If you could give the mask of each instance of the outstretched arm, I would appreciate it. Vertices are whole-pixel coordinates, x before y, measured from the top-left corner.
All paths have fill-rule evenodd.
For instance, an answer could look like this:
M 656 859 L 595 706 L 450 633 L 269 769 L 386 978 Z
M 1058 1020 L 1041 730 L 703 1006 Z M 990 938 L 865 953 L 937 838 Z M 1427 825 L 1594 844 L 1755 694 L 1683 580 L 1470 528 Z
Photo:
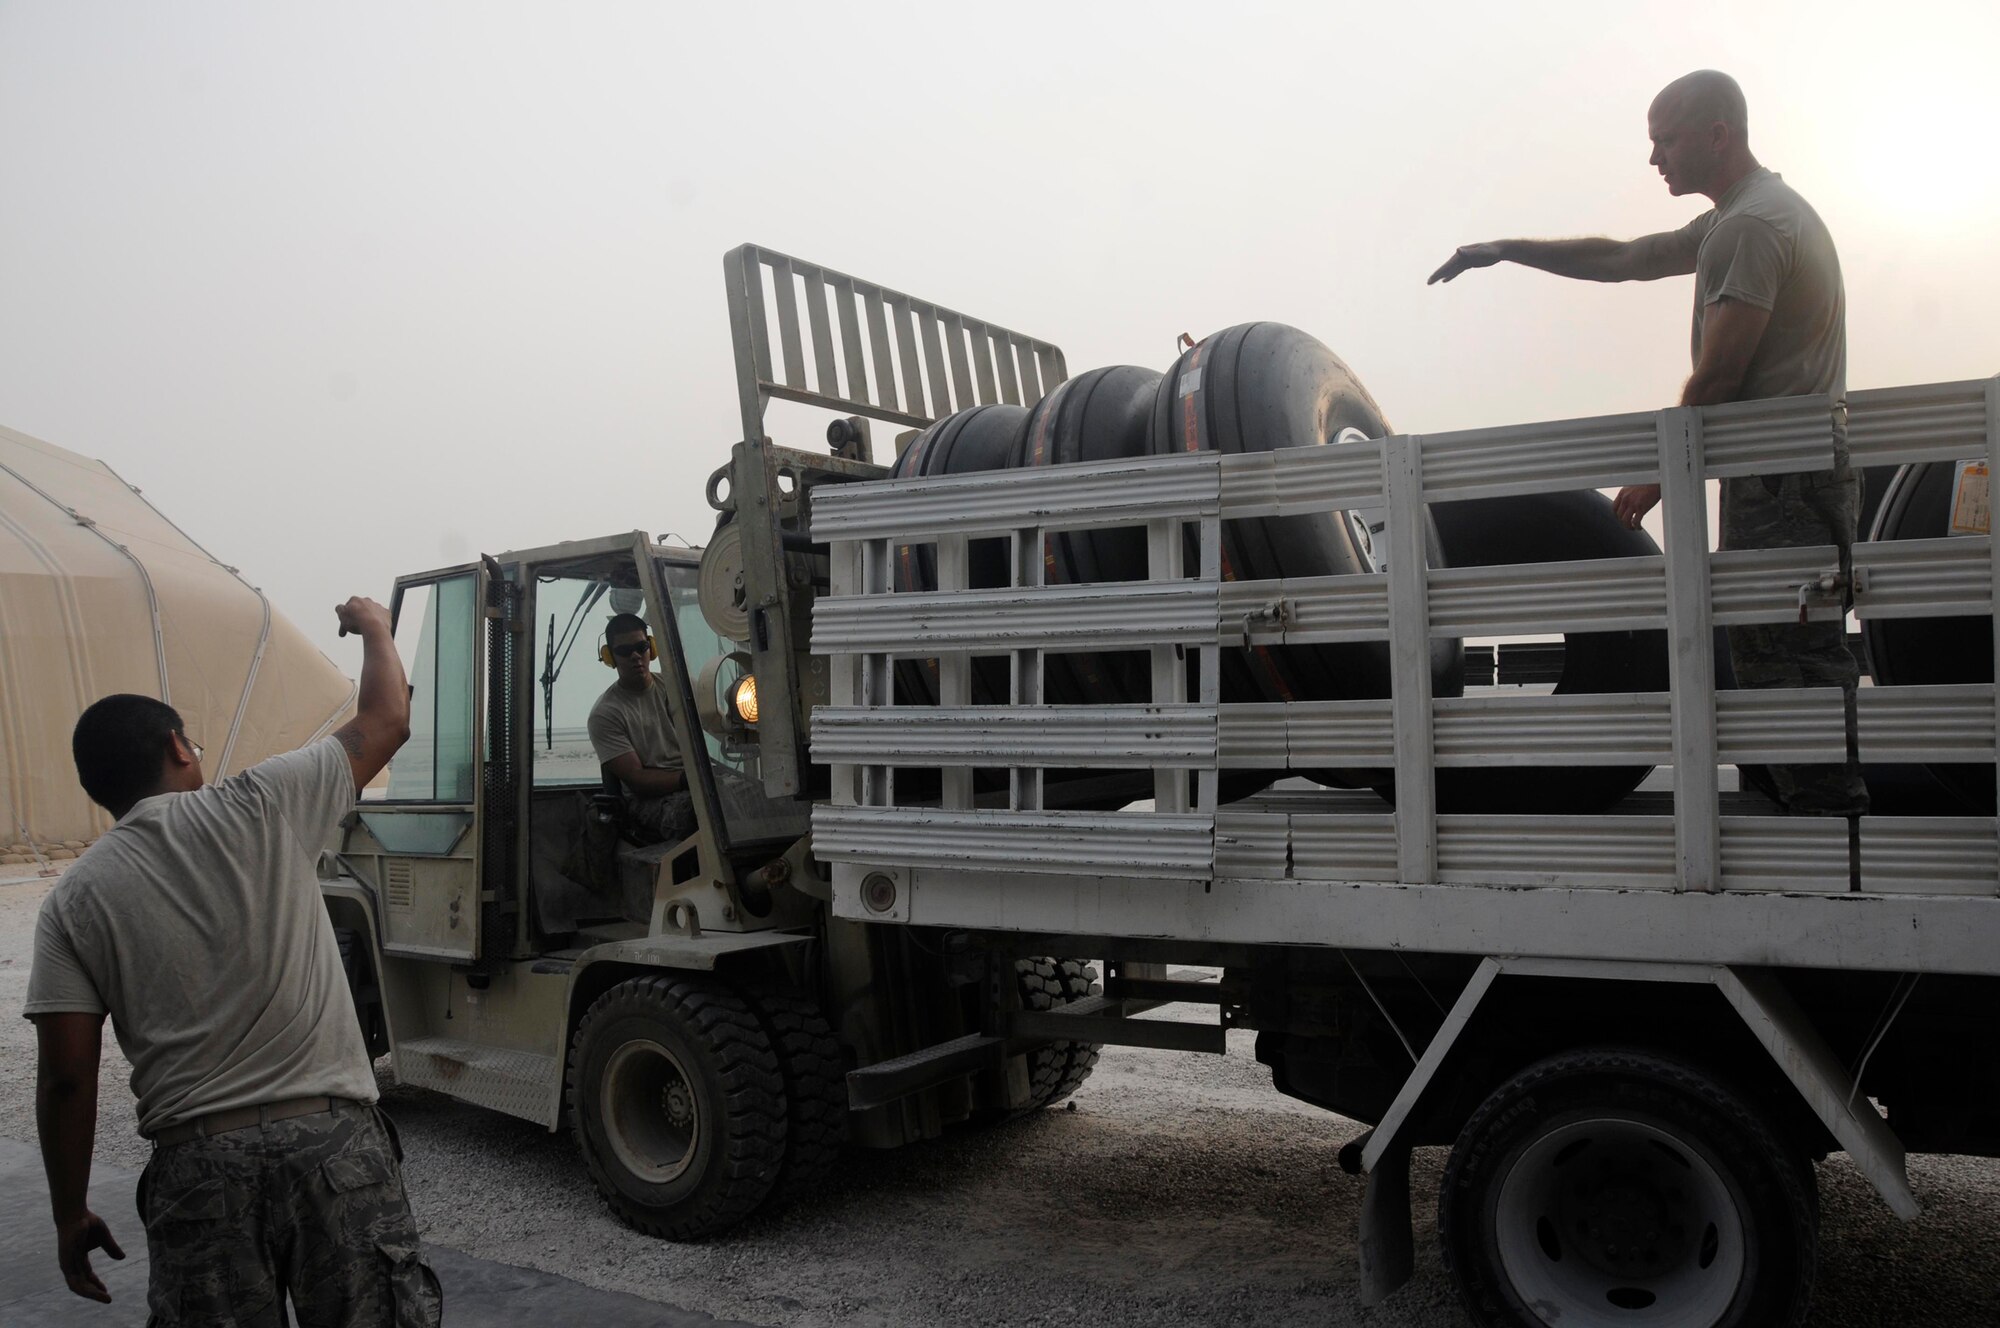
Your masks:
M 1681 232 L 1664 232 L 1623 241 L 1600 237 L 1550 240 L 1510 239 L 1462 246 L 1428 278 L 1427 284 L 1450 281 L 1464 271 L 1508 261 L 1568 278 L 1605 282 L 1655 279 L 1694 272 L 1694 254 L 1677 241 Z
M 70 1289 L 77 1295 L 106 1303 L 112 1298 L 90 1265 L 89 1252 L 100 1247 L 117 1260 L 125 1256 L 101 1218 L 88 1208 L 87 1193 L 94 1146 L 103 1014 L 53 1013 L 34 1016 L 38 1039 L 36 1118 L 58 1240 L 58 1261 Z
M 395 647 L 389 616 L 381 604 L 364 597 L 355 597 L 335 609 L 344 635 L 351 632 L 362 637 L 364 651 L 355 717 L 334 733 L 348 753 L 357 791 L 363 788 L 381 771 L 409 737 L 409 691 L 406 676 Z

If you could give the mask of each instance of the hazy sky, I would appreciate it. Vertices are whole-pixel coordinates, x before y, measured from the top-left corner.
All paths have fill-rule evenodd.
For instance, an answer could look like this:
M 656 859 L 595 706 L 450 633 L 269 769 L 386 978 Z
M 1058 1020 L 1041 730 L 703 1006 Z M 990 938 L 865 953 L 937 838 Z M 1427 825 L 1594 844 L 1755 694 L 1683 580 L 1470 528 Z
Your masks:
M 639 527 L 704 539 L 704 480 L 739 434 L 719 259 L 746 239 L 854 273 L 1062 344 L 1072 372 L 1121 361 L 1165 368 L 1177 335 L 1265 317 L 1308 328 L 1350 361 L 1401 430 L 1431 430 L 1669 405 L 1687 369 L 1688 280 L 1601 287 L 1503 267 L 1428 289 L 1423 279 L 1458 243 L 1509 235 L 1636 234 L 1679 226 L 1707 204 L 1670 198 L 1646 160 L 1645 107 L 1660 84 L 1702 65 L 1735 73 L 1749 97 L 1753 149 L 1813 201 L 1836 235 L 1847 279 L 1852 387 L 1970 377 L 2000 372 L 2000 181 L 1993 163 L 2000 6 L 1989 4 L 1521 4 L 1479 7 L 1410 4 L 872 5 L 110 3 L 0 0 L 0 423 L 108 462 L 353 670 L 359 654 L 334 638 L 331 604 L 355 591 L 384 598 L 394 575 L 497 551 Z M 779 441 L 813 446 L 817 431 L 772 429 Z

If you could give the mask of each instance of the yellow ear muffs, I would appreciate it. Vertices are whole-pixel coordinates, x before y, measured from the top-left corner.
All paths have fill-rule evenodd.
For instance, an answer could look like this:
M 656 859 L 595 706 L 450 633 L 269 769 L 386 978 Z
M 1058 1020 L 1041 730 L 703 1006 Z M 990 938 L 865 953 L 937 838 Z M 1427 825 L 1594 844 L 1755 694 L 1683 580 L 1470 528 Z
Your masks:
M 616 667 L 616 660 L 609 645 L 602 644 L 598 653 L 599 660 L 607 667 Z M 657 645 L 653 636 L 649 633 L 646 638 L 648 650 L 648 658 L 651 662 L 659 658 Z

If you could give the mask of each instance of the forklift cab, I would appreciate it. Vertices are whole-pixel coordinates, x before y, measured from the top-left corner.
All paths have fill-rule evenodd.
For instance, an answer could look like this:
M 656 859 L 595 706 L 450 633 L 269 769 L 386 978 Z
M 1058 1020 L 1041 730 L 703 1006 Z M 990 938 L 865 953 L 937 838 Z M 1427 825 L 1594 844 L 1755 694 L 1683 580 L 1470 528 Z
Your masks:
M 518 553 L 398 579 L 391 607 L 396 640 L 412 690 L 411 738 L 392 761 L 382 795 L 365 798 L 342 847 L 347 857 L 374 858 L 385 953 L 469 963 L 520 957 L 660 932 L 747 931 L 794 924 L 813 901 L 773 886 L 791 878 L 787 855 L 802 854 L 811 804 L 764 793 L 744 649 L 709 625 L 698 604 L 699 550 L 666 547 L 637 532 Z M 694 810 L 695 830 L 677 843 L 650 843 L 624 826 L 587 732 L 587 715 L 616 675 L 598 657 L 608 619 L 626 611 L 644 618 L 658 648 L 657 676 L 666 693 Z

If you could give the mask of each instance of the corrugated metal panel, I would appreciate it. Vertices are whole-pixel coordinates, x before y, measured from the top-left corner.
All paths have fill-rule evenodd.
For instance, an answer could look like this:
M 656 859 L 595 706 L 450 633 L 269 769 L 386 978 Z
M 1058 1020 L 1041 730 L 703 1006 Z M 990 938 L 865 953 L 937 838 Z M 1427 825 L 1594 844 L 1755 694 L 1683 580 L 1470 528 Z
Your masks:
M 1124 650 L 1157 643 L 1211 644 L 1216 640 L 1217 583 L 1132 583 L 995 590 L 820 597 L 813 608 L 813 650 L 818 653 L 889 653 L 904 657 L 923 657 L 950 650 Z
M 1904 687 L 1870 687 L 1860 689 L 1857 696 L 1858 722 L 1861 754 L 1864 760 L 1888 762 L 1990 762 L 1995 760 L 1995 710 L 1993 688 L 1986 683 L 1948 686 Z
M 1286 761 L 1287 739 L 1291 723 L 1291 708 L 1283 703 L 1238 703 L 1219 706 L 1217 729 L 1217 763 L 1223 769 L 1268 768 L 1281 765 Z
M 1000 534 L 1037 524 L 1046 529 L 1099 527 L 1158 517 L 1195 518 L 1216 513 L 1219 503 L 1219 456 L 1198 454 L 985 472 L 975 474 L 822 486 L 813 492 L 812 533 L 815 540 L 887 538 L 916 543 L 942 535 Z
M 1425 435 L 1422 441 L 1423 498 L 1438 501 L 1568 488 L 1607 487 L 1656 479 L 1659 471 L 1656 414 L 1650 412 Z
M 1844 703 L 1838 688 L 1811 688 L 1720 692 L 1716 694 L 1718 754 L 1723 761 L 1738 762 L 1842 763 L 1846 758 Z
M 1850 393 L 1848 437 L 1850 460 L 1855 467 L 1892 465 L 1984 455 L 1987 435 L 1986 398 L 1988 379 L 1867 390 Z
M 1662 557 L 1644 557 L 1482 567 L 1437 569 L 1431 572 L 1429 595 L 1432 635 L 1453 636 L 1510 635 L 1564 631 L 1626 630 L 1659 627 L 1665 619 L 1665 595 Z
M 1996 853 L 1996 820 L 1990 817 L 1954 818 L 1863 817 L 1861 823 L 1861 851 L 1866 891 L 1895 894 L 1916 893 L 1970 895 L 2000 894 L 2000 853 Z
M 1293 877 L 1304 880 L 1392 881 L 1397 877 L 1398 855 L 1394 813 L 1331 815 L 1296 813 L 1291 815 Z
M 1719 551 L 1710 557 L 1710 582 L 1715 624 L 1797 622 L 1800 586 L 1837 570 L 1837 551 L 1831 546 L 1818 547 Z M 1814 596 L 1807 605 L 1812 620 L 1838 620 L 1842 615 L 1839 603 Z
M 1831 400 L 1823 395 L 1770 399 L 1709 406 L 1702 409 L 1702 440 L 1705 472 L 1709 478 L 1830 469 L 1833 464 L 1833 420 Z
M 1722 817 L 1720 847 L 1723 887 L 1727 889 L 1765 889 L 1838 893 L 1849 889 L 1847 823 L 1843 818 L 1773 817 Z
M 1559 762 L 1572 765 L 1632 765 L 1665 763 L 1673 758 L 1668 694 L 1629 694 L 1477 696 L 1439 699 L 1434 705 L 1434 731 L 1439 766 L 1532 766 Z
M 1868 587 L 1856 595 L 1856 612 L 1862 618 L 1888 618 L 1983 615 L 1991 611 L 1991 547 L 1985 539 L 1946 538 L 1860 543 L 1853 547 L 1855 568 L 1867 571 Z
M 950 812 L 933 809 L 819 805 L 813 811 L 814 855 L 828 862 L 883 863 L 905 866 L 1072 875 L 1106 874 L 1198 879 L 1212 875 L 1213 819 L 1203 814 L 963 811 Z
M 1562 885 L 1608 887 L 1671 887 L 1675 878 L 1675 838 L 1673 818 L 1664 816 L 1540 816 L 1442 815 L 1438 817 L 1438 880 L 1449 883 L 1512 885 Z
M 1220 876 L 1259 879 L 1284 879 L 1287 873 L 1290 828 L 1288 817 L 1281 813 L 1223 810 L 1215 816 L 1215 873 Z
M 1228 640 L 1246 640 L 1253 644 L 1293 644 L 1384 639 L 1388 630 L 1387 578 L 1364 573 L 1324 577 L 1221 583 L 1220 604 L 1221 624 Z
M 1382 481 L 1380 440 L 1224 456 L 1221 474 L 1222 516 L 1236 518 L 1380 506 Z
M 1217 747 L 1217 719 L 1214 707 L 1129 705 L 1092 707 L 818 707 L 812 717 L 812 752 L 815 762 L 938 767 L 948 765 L 1146 768 L 1157 765 L 1213 766 Z
M 1219 710 L 1217 746 L 1219 768 L 1247 769 L 1386 766 L 1393 763 L 1392 702 L 1385 698 L 1354 701 L 1225 704 Z

